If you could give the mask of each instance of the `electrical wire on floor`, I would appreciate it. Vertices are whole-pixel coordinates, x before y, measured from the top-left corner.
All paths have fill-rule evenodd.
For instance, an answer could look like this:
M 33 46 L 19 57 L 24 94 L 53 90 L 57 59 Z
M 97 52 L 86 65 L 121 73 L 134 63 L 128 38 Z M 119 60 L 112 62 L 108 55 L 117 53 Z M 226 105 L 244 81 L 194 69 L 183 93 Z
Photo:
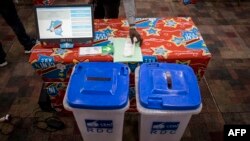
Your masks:
M 31 113 L 24 117 L 13 116 L 13 117 L 9 114 L 5 115 L 4 117 L 0 118 L 0 134 L 6 135 L 10 135 L 16 128 L 23 129 L 25 129 L 19 126 L 23 123 L 23 121 L 29 118 L 33 118 L 32 123 L 32 127 L 35 128 L 48 132 L 55 132 L 59 130 L 61 130 L 65 128 L 65 124 L 56 116 L 56 112 L 51 112 L 43 111 L 38 107 L 39 108 L 35 108 Z
M 54 112 L 52 116 L 50 116 L 43 118 L 37 114 L 45 112 L 43 111 L 37 111 L 34 115 L 34 117 L 33 126 L 42 130 L 49 132 L 53 132 L 64 129 L 65 125 L 64 124 L 55 114 Z

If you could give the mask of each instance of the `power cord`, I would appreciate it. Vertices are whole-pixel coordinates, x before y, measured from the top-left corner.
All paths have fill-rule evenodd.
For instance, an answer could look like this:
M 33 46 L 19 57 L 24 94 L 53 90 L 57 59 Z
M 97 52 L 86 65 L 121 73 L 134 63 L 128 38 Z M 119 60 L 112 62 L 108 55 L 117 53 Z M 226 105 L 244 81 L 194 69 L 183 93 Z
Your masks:
M 14 129 L 14 125 L 11 123 L 3 125 L 2 124 L 2 129 L 0 131 L 1 134 L 7 135 L 11 133 Z M 5 117 L 0 118 L 0 122 L 6 122 L 6 123 L 11 121 L 11 116 L 8 114 L 4 116 Z
M 11 134 L 16 128 L 22 129 L 22 127 L 20 126 L 23 121 L 24 120 L 28 118 L 33 118 L 32 125 L 33 125 L 32 127 L 48 132 L 55 132 L 59 130 L 61 130 L 65 128 L 65 124 L 56 116 L 56 112 L 49 112 L 41 111 L 39 107 L 35 109 L 31 112 L 31 113 L 24 117 L 17 117 L 19 116 L 13 117 L 9 114 L 1 118 L 0 119 L 0 134 L 7 135 Z
M 33 127 L 35 127 L 42 130 L 49 132 L 53 132 L 64 129 L 65 125 L 55 114 L 57 113 L 52 113 L 52 116 L 44 117 L 37 115 L 40 113 L 44 113 L 44 111 L 38 111 L 36 112 L 35 112 L 34 116 Z

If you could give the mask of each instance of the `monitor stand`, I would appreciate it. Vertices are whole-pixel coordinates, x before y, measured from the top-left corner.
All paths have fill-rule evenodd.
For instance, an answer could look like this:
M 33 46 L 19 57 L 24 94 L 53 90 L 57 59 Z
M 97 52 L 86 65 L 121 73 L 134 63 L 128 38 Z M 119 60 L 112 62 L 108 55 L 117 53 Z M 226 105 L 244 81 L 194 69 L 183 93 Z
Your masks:
M 74 47 L 74 43 L 72 42 L 60 42 L 60 48 L 64 49 L 73 48 Z

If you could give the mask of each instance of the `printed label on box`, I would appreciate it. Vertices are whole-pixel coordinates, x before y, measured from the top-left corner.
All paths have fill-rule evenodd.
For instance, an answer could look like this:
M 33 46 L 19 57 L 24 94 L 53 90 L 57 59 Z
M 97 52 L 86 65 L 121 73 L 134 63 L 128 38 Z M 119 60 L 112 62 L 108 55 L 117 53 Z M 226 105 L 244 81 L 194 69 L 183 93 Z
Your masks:
M 113 131 L 113 121 L 111 120 L 91 120 L 87 119 L 85 120 L 87 131 L 87 132 L 98 133 L 112 133 Z
M 175 134 L 179 126 L 180 122 L 154 122 L 152 123 L 151 134 Z

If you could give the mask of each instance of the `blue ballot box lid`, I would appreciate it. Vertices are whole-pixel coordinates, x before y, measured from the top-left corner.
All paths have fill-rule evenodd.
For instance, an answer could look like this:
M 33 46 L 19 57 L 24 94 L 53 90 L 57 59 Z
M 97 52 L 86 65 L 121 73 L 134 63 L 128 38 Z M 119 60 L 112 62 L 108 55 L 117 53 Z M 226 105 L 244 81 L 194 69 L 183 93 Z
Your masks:
M 91 63 L 80 63 L 76 65 L 73 71 L 68 85 L 67 96 L 67 101 L 69 105 L 74 108 L 92 109 L 103 110 L 118 109 L 122 108 L 126 106 L 128 101 L 129 87 L 129 72 L 128 67 L 123 64 L 119 63 L 112 63 L 96 62 Z
M 200 90 L 198 84 L 197 79 L 193 71 L 190 66 L 177 64 L 161 63 L 147 63 L 141 65 L 139 73 L 139 100 L 141 105 L 145 108 L 151 109 L 170 110 L 189 110 L 196 109 L 200 106 L 201 102 Z

